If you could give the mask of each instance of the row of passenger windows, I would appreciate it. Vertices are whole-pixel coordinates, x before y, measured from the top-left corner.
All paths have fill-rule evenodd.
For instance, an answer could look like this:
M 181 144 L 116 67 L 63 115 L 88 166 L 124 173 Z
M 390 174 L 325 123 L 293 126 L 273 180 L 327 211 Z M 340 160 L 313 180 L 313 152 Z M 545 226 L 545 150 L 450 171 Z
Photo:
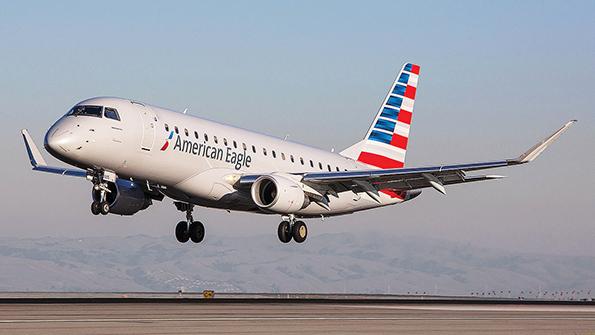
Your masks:
M 233 139 L 230 144 L 226 138 L 222 138 L 222 141 L 225 146 L 229 146 L 231 144 L 233 148 L 238 149 L 238 143 Z M 288 155 L 289 159 L 292 163 L 296 163 L 296 158 L 293 154 Z M 241 148 L 244 150 L 249 151 L 248 147 L 245 143 L 241 143 Z M 277 158 L 277 153 L 275 150 L 271 150 L 270 152 L 273 158 Z M 282 160 L 288 159 L 285 153 L 281 152 L 279 156 L 280 156 Z M 203 137 L 205 142 L 209 142 L 209 136 L 204 132 Z M 188 129 L 185 128 L 183 131 L 186 136 L 192 136 Z M 212 138 L 215 144 L 219 144 L 219 140 L 217 136 L 213 136 Z M 262 152 L 264 156 L 268 156 L 268 152 L 266 148 L 262 147 Z M 180 134 L 180 129 L 175 125 L 173 129 L 176 134 Z M 199 133 L 197 131 L 193 131 L 193 134 L 196 139 L 200 139 Z M 301 156 L 298 159 L 301 165 L 306 165 L 305 161 Z M 251 145 L 250 148 L 253 153 L 257 153 L 257 148 L 253 145 Z M 323 171 L 323 164 L 317 161 L 318 168 Z M 315 167 L 315 163 L 311 160 L 309 160 L 309 165 L 313 168 Z M 327 164 L 326 166 L 329 172 L 333 170 L 330 164 Z M 168 124 L 164 125 L 166 131 L 170 131 Z M 335 166 L 336 171 L 340 171 L 340 167 Z

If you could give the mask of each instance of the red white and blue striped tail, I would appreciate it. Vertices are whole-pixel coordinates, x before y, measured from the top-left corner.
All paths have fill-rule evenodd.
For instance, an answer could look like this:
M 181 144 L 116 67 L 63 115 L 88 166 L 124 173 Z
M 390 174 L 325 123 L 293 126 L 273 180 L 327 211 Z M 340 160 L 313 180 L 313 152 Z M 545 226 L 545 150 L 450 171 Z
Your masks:
M 420 66 L 412 63 L 406 63 L 392 85 L 363 141 L 359 142 L 341 153 L 343 155 L 354 159 L 371 167 L 383 169 L 394 168 L 400 168 L 404 166 L 414 103 L 420 70 Z

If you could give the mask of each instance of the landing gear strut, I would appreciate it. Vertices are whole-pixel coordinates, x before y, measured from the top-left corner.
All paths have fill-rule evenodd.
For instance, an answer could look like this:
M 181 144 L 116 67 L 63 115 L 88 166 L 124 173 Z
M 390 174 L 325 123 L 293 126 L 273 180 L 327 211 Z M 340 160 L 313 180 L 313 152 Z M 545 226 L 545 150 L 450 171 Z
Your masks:
M 107 193 L 111 192 L 108 187 L 108 184 L 104 180 L 102 171 L 89 171 L 87 177 L 93 184 L 94 200 L 91 205 L 91 211 L 93 215 L 100 215 L 98 214 L 107 215 L 110 211 L 110 205 L 107 199 Z
M 178 202 L 175 202 L 176 207 L 178 210 L 186 212 L 186 221 L 181 221 L 176 225 L 175 232 L 176 239 L 181 243 L 185 243 L 191 240 L 195 243 L 200 243 L 204 239 L 205 233 L 205 229 L 203 224 L 199 221 L 194 221 L 192 215 L 193 208 L 194 206 L 190 204 Z
M 302 221 L 296 220 L 294 216 L 290 214 L 290 216 L 286 218 L 284 217 L 282 222 L 278 225 L 278 235 L 280 242 L 286 243 L 290 242 L 292 238 L 298 243 L 302 243 L 306 240 L 308 231 L 306 224 Z

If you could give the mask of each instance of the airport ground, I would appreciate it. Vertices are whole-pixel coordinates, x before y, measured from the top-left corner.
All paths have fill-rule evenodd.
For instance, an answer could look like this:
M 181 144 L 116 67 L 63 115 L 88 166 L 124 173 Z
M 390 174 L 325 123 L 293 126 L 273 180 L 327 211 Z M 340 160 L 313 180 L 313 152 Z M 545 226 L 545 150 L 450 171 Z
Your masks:
M 129 299 L 104 301 L 83 299 L 76 301 L 24 301 L 0 299 L 0 334 L 220 334 L 235 333 L 272 334 L 385 334 L 389 333 L 424 334 L 432 333 L 455 334 L 595 334 L 595 304 L 546 304 L 482 303 L 475 302 L 455 303 L 435 301 L 430 303 L 387 301 L 372 300 L 368 302 L 340 299 L 318 302 L 299 301 L 243 300 L 235 303 L 232 299 L 218 303 L 214 300 L 210 302 L 174 301 L 170 299 L 157 299 L 153 301 L 133 302 Z

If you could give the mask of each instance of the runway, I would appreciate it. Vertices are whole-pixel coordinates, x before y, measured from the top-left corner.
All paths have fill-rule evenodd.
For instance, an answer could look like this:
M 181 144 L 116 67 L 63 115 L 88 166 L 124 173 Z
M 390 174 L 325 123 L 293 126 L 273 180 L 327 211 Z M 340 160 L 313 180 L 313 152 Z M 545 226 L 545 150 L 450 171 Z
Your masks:
M 399 332 L 410 334 L 440 333 L 445 334 L 567 334 L 595 334 L 595 305 L 523 305 L 503 304 L 493 305 L 471 304 L 422 304 L 376 303 L 372 304 L 332 303 L 186 303 L 156 302 L 152 303 L 0 303 L 0 334 L 193 334 L 200 333 L 217 334 L 240 333 L 269 334 L 349 334 L 382 334 Z

